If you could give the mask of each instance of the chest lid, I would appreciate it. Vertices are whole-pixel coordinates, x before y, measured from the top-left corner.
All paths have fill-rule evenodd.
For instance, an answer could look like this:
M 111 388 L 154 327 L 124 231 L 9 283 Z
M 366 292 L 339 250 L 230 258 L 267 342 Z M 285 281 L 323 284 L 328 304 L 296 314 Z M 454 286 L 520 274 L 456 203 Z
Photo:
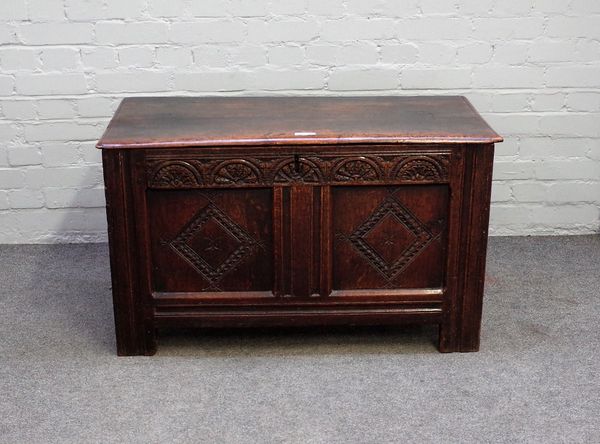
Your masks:
M 102 149 L 149 148 L 167 148 L 201 146 L 314 145 L 388 143 L 485 144 L 501 142 L 502 138 L 486 123 L 464 96 L 387 96 L 383 97 L 144 97 L 124 99 L 97 146 Z

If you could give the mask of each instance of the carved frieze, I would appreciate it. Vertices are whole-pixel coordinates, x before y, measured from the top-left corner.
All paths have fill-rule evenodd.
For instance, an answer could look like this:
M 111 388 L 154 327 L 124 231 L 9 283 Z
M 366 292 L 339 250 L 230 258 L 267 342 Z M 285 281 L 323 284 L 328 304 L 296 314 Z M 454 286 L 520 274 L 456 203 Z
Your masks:
M 379 155 L 349 156 L 340 155 L 292 156 L 281 158 L 250 156 L 242 158 L 196 158 L 171 160 L 167 158 L 154 158 L 150 156 L 147 160 L 148 187 L 163 189 L 222 187 L 237 187 L 263 185 L 303 183 L 312 184 L 342 183 L 346 184 L 379 183 L 443 183 L 449 180 L 450 153 L 427 153 L 423 154 L 405 153 Z

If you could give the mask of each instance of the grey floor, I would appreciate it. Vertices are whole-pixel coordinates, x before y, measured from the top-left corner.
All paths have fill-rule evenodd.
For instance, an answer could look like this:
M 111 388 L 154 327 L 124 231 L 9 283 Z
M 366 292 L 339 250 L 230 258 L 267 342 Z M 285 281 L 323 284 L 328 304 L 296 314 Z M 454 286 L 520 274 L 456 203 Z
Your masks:
M 156 357 L 116 358 L 106 245 L 0 246 L 0 443 L 76 443 L 91 442 L 164 443 L 345 443 L 428 442 L 451 443 L 492 442 L 587 443 L 600 442 L 600 236 L 492 238 L 489 254 L 481 353 L 440 355 L 435 348 L 435 331 L 430 328 L 174 333 L 162 337 Z

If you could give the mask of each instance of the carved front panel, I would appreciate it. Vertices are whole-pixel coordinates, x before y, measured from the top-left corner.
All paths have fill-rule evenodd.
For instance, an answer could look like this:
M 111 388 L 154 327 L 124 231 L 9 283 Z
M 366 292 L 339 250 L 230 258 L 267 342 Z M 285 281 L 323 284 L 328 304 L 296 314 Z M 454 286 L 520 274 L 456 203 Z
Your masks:
M 443 286 L 448 203 L 448 187 L 444 185 L 413 186 L 333 187 L 333 285 L 336 290 L 401 288 L 438 288 Z
M 181 189 L 215 187 L 247 187 L 295 184 L 351 184 L 394 183 L 448 183 L 451 158 L 451 152 L 422 150 L 418 152 L 387 152 L 328 154 L 301 154 L 282 156 L 262 156 L 224 157 L 217 155 L 184 155 L 175 159 L 158 156 L 148 156 L 147 165 L 147 179 L 149 188 L 162 189 Z
M 149 221 L 152 244 L 152 266 L 153 290 L 159 292 L 271 291 L 272 287 L 272 191 L 267 189 L 241 190 L 203 190 L 149 191 Z

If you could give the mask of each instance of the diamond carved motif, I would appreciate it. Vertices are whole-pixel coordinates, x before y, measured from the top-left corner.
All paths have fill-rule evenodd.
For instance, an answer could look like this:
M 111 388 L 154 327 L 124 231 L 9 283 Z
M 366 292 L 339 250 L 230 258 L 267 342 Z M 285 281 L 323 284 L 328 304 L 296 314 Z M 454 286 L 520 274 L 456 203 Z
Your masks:
M 234 270 L 245 260 L 250 257 L 261 244 L 250 236 L 246 231 L 232 220 L 221 210 L 211 202 L 196 215 L 192 221 L 168 244 L 183 258 L 209 283 L 209 289 L 219 290 L 219 282 L 229 273 Z
M 363 256 L 369 263 L 374 268 L 390 282 L 396 278 L 427 246 L 434 237 L 424 224 L 415 217 L 411 212 L 392 197 L 388 197 L 348 238 L 350 242 Z

